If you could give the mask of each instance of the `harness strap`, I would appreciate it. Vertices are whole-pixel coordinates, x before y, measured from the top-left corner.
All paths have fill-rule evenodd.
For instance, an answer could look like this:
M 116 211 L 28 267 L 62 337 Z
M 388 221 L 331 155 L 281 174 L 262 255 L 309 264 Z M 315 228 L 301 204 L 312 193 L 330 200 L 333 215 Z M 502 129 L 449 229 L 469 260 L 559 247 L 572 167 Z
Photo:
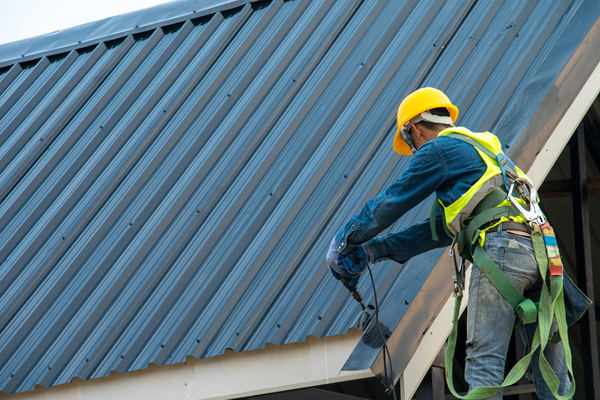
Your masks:
M 437 215 L 438 213 L 441 209 L 437 196 L 436 196 L 431 207 L 430 212 L 430 228 L 432 235 L 432 239 L 435 241 L 439 241 L 439 237 L 437 234 L 436 225 L 436 221 Z
M 485 196 L 476 206 L 470 215 L 477 215 L 484 211 L 495 207 L 507 199 L 508 192 L 502 187 L 500 186 L 495 188 L 491 191 L 485 195 Z
M 458 133 L 450 133 L 445 136 L 452 137 L 461 140 L 470 144 L 480 151 L 496 161 L 502 172 L 504 182 L 506 190 L 508 191 L 510 186 L 509 182 L 510 176 L 509 178 L 508 173 L 518 176 L 518 172 L 513 161 L 506 155 L 502 152 L 495 154 L 487 148 L 480 143 L 476 141 L 469 136 Z
M 502 217 L 519 216 L 519 212 L 513 205 L 496 207 L 506 199 L 506 191 L 496 188 L 491 192 L 478 204 L 470 217 L 461 222 L 461 233 L 458 236 L 459 253 L 470 256 L 472 261 L 476 264 L 513 308 L 521 323 L 528 324 L 538 321 L 530 352 L 513 367 L 500 386 L 478 387 L 472 389 L 466 396 L 460 396 L 454 389 L 452 377 L 453 361 L 456 345 L 458 322 L 462 293 L 455 293 L 455 305 L 452 330 L 449 337 L 445 363 L 447 384 L 454 396 L 463 400 L 483 399 L 493 396 L 498 390 L 516 383 L 525 373 L 535 351 L 539 348 L 539 367 L 543 378 L 553 395 L 560 400 L 569 400 L 575 392 L 575 383 L 572 370 L 572 354 L 569 345 L 564 300 L 562 268 L 554 234 L 550 226 L 545 224 L 543 234 L 538 224 L 533 224 L 534 230 L 531 234 L 532 243 L 541 278 L 544 282 L 538 306 L 524 296 L 510 281 L 483 249 L 478 241 L 483 226 Z M 563 396 L 558 395 L 559 381 L 543 353 L 548 343 L 556 344 L 556 339 L 561 340 L 565 355 L 565 360 L 572 384 L 568 393 Z M 437 208 L 432 207 L 432 236 L 435 232 L 435 217 L 439 209 L 439 202 L 436 198 Z M 555 317 L 558 327 L 558 334 L 550 340 L 552 322 Z M 548 277 L 549 259 L 554 261 Z
M 527 324 L 535 322 L 537 318 L 538 311 L 533 301 L 524 297 L 521 293 L 499 268 L 496 264 L 487 254 L 478 243 L 473 254 L 474 262 L 508 302 L 512 306 L 522 323 Z
M 540 343 L 539 326 L 536 330 L 530 352 L 526 355 L 518 362 L 514 366 L 509 372 L 500 386 L 484 386 L 473 388 L 469 393 L 464 396 L 459 395 L 454 388 L 452 376 L 453 372 L 453 363 L 457 339 L 458 321 L 460 314 L 460 306 L 463 295 L 455 295 L 455 302 L 451 332 L 448 338 L 447 350 L 445 357 L 446 381 L 451 392 L 456 398 L 467 400 L 486 399 L 492 396 L 500 389 L 513 385 L 518 382 L 525 373 L 527 369 L 535 351 L 540 347 Z M 566 400 L 568 399 L 560 397 L 560 400 Z
M 436 224 L 437 213 L 441 211 L 441 206 L 439 198 L 436 196 L 431 207 L 430 212 L 430 228 L 432 235 L 432 240 L 439 241 L 439 236 L 437 235 Z M 452 239 L 453 236 L 447 227 L 445 216 L 445 212 L 441 212 L 443 223 L 444 229 L 447 235 Z
M 576 387 L 572 369 L 572 355 L 569 344 L 568 331 L 564 301 L 563 278 L 562 274 L 558 275 L 547 275 L 548 269 L 548 252 L 544 241 L 545 237 L 537 224 L 533 224 L 534 230 L 531 235 L 533 245 L 536 259 L 538 263 L 540 274 L 544 282 L 540 296 L 539 309 L 539 320 L 537 332 L 539 331 L 540 349 L 539 363 L 540 371 L 546 383 L 554 396 L 560 400 L 567 400 L 572 398 Z M 562 345 L 565 355 L 565 362 L 570 376 L 571 384 L 569 392 L 563 396 L 558 395 L 559 381 L 557 377 L 544 355 L 544 350 L 549 340 L 550 334 L 550 330 L 554 317 L 558 326 L 558 333 L 561 339 Z M 548 292 L 548 286 L 550 286 L 550 292 Z
M 457 338 L 458 320 L 460 316 L 460 306 L 463 294 L 455 294 L 455 304 L 451 332 L 448 339 L 448 345 L 445 358 L 446 380 L 451 393 L 457 398 L 467 400 L 484 399 L 492 396 L 499 390 L 517 383 L 525 373 L 535 351 L 539 348 L 539 367 L 543 378 L 555 398 L 559 400 L 567 400 L 572 398 L 576 388 L 572 370 L 572 354 L 569 345 L 564 300 L 563 281 L 563 275 L 547 275 L 548 265 L 548 259 L 545 248 L 544 237 L 538 226 L 534 224 L 534 231 L 531 235 L 537 263 L 543 283 L 538 312 L 538 322 L 531 347 L 531 351 L 516 363 L 500 386 L 485 386 L 473 388 L 467 395 L 461 396 L 455 391 L 452 378 L 454 357 Z M 570 376 L 571 386 L 567 394 L 563 396 L 558 394 L 559 380 L 544 355 L 544 351 L 549 341 L 550 332 L 554 316 L 557 322 L 558 329 L 565 355 L 565 361 Z M 478 245 L 475 250 L 478 254 L 480 250 L 486 253 Z M 550 293 L 548 289 L 548 283 L 550 287 Z

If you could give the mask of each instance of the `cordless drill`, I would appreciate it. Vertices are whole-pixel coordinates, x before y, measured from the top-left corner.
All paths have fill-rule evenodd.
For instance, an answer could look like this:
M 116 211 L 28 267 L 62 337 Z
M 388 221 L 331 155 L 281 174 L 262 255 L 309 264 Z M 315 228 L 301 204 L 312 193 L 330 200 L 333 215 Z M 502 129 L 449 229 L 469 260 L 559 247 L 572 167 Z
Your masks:
M 351 286 L 350 287 L 350 283 L 351 279 L 347 277 L 342 275 L 341 277 L 341 281 L 344 286 L 348 289 L 354 298 L 361 306 L 364 312 L 365 309 L 366 311 L 366 307 L 363 301 L 362 296 L 357 287 L 357 285 Z

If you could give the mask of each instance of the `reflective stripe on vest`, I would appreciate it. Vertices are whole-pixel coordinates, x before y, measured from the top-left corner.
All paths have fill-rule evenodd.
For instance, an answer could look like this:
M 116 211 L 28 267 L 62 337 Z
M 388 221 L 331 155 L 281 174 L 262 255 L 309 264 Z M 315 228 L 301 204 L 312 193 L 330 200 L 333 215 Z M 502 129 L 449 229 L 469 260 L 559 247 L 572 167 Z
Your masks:
M 453 203 L 448 206 L 439 201 L 449 230 L 453 235 L 457 235 L 461 229 L 461 222 L 470 215 L 479 202 L 484 198 L 487 193 L 504 184 L 501 170 L 496 160 L 491 158 L 476 148 L 480 156 L 486 164 L 487 168 L 485 173 L 482 176 L 472 187 Z M 452 127 L 440 132 L 437 136 L 443 136 L 454 133 L 465 135 L 471 138 L 495 154 L 503 153 L 501 149 L 501 145 L 497 137 L 489 132 L 474 133 L 463 127 Z M 510 219 L 520 223 L 527 223 L 523 217 L 504 217 L 500 216 L 498 222 L 486 230 L 492 229 L 500 223 Z M 517 171 L 521 177 L 528 178 L 518 167 Z M 507 200 L 497 205 L 499 206 L 508 205 L 511 203 Z M 483 245 L 484 232 L 482 232 L 481 240 Z

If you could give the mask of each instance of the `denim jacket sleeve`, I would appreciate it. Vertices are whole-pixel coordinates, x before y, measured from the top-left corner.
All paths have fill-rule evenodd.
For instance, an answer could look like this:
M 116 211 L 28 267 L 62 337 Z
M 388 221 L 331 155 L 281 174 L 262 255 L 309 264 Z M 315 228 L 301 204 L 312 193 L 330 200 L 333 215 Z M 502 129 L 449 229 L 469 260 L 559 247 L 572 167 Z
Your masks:
M 448 173 L 447 163 L 438 144 L 433 140 L 423 145 L 413 157 L 408 168 L 397 181 L 373 199 L 369 200 L 358 214 L 351 219 L 335 236 L 335 242 L 340 253 L 347 254 L 357 245 L 368 242 L 425 199 L 432 193 L 446 180 Z M 377 239 L 372 243 L 367 243 L 367 248 L 375 250 L 379 245 L 381 257 L 397 259 L 398 255 L 392 257 L 385 247 L 394 242 L 398 245 L 401 240 L 407 248 L 412 245 L 415 251 L 406 253 L 415 255 L 436 247 L 444 245 L 441 239 L 439 243 L 432 240 L 428 224 L 426 229 L 423 222 L 396 233 Z M 370 253 L 373 262 L 378 261 L 374 256 Z M 386 246 L 385 241 L 390 241 Z M 427 243 L 421 242 L 425 239 Z M 406 261 L 408 258 L 399 261 Z
M 413 257 L 435 248 L 446 247 L 451 244 L 452 238 L 446 235 L 443 226 L 443 222 L 439 212 L 436 219 L 436 227 L 439 237 L 438 241 L 433 240 L 431 233 L 429 218 L 422 222 L 408 227 L 398 232 L 391 233 L 380 237 L 376 237 L 370 240 L 365 244 L 370 257 L 373 263 L 387 259 L 391 259 L 399 263 L 404 263 Z

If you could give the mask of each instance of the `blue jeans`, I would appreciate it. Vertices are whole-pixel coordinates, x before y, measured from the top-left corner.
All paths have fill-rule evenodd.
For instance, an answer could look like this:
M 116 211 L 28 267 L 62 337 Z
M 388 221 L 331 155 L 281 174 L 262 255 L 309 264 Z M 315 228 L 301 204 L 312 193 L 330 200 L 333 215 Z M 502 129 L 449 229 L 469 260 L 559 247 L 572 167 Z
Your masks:
M 485 276 L 477 266 L 472 265 L 469 289 L 467 323 L 467 341 L 465 379 L 471 388 L 482 386 L 496 386 L 501 384 L 503 380 L 507 352 L 515 321 L 515 313 L 512 307 Z M 493 231 L 486 235 L 484 250 L 521 293 L 533 286 L 540 277 L 530 238 L 504 232 Z M 548 344 L 544 354 L 559 379 L 559 394 L 565 395 L 571 386 L 564 358 L 562 343 L 555 345 Z M 539 400 L 554 399 L 541 374 L 538 366 L 539 350 L 532 357 L 530 378 L 534 381 Z M 528 353 L 536 326 L 535 324 L 518 325 Z M 492 399 L 501 399 L 503 394 L 499 391 Z

